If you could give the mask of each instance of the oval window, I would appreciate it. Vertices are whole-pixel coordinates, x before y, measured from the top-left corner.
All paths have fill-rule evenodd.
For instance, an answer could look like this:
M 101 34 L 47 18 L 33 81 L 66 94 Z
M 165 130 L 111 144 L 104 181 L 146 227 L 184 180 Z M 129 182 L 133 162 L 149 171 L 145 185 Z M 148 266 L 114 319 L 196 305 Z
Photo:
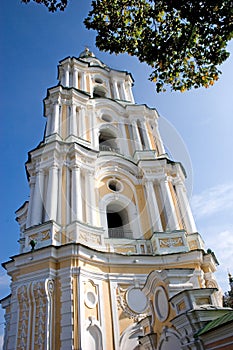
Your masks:
M 106 122 L 111 122 L 112 121 L 112 117 L 108 115 L 105 114 L 101 116 L 101 119 Z
M 95 78 L 95 83 L 102 84 L 103 83 L 102 79 L 98 78 Z
M 121 182 L 115 179 L 114 180 L 110 180 L 108 183 L 108 188 L 112 191 L 117 192 L 121 191 L 123 187 Z

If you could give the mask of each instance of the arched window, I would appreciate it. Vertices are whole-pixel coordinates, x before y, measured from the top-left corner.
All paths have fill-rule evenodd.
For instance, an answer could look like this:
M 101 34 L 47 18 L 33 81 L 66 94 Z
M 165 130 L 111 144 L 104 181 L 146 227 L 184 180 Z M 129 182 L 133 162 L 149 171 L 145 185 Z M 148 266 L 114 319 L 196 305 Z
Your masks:
M 110 131 L 106 130 L 102 130 L 100 133 L 99 138 L 99 147 L 101 151 L 113 151 L 118 152 L 119 150 L 119 148 L 117 146 L 116 137 Z
M 113 202 L 108 205 L 106 210 L 108 229 L 109 238 L 123 238 L 128 236 L 129 238 L 130 233 L 131 233 L 129 229 L 129 221 L 127 209 L 122 207 L 119 203 L 115 202 Z
M 105 97 L 106 95 L 106 93 L 103 87 L 97 86 L 95 88 L 94 86 L 93 95 L 94 98 L 99 97 Z

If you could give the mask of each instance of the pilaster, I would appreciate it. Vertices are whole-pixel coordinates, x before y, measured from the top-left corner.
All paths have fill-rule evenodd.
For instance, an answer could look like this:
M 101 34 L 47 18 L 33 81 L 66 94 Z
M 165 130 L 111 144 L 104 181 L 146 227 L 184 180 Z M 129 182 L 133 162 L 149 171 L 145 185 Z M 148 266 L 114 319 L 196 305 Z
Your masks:
M 60 317 L 60 327 L 61 331 L 60 336 L 60 344 L 61 342 L 60 350 L 65 350 L 69 349 L 74 350 L 73 327 L 74 323 L 73 322 L 73 278 L 71 275 L 71 268 L 67 268 L 59 271 L 60 285 L 61 297 L 60 301 L 61 305 Z

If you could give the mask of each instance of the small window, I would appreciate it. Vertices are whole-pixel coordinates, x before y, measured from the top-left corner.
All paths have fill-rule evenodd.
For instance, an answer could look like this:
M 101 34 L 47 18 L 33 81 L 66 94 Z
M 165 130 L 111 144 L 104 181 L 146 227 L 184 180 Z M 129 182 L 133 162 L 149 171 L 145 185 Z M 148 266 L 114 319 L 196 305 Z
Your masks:
M 98 78 L 95 78 L 95 83 L 102 84 L 103 84 L 103 83 L 102 79 Z
M 122 190 L 122 186 L 121 182 L 115 179 L 112 180 L 111 179 L 108 183 L 108 186 L 111 191 L 118 192 Z
M 101 119 L 106 122 L 111 122 L 112 121 L 112 117 L 108 115 L 105 114 L 101 116 Z

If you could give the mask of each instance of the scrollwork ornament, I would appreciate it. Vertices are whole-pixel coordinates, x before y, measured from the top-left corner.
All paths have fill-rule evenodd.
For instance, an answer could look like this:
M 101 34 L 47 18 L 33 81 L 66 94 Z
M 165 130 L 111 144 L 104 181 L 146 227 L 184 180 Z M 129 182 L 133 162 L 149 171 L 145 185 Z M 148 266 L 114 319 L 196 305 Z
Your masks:
M 18 300 L 19 308 L 18 334 L 18 347 L 22 350 L 26 349 L 27 341 L 28 326 L 29 318 L 29 292 L 28 294 L 29 285 L 22 285 L 18 288 L 17 293 Z
M 34 282 L 33 287 L 33 291 L 35 302 L 35 313 L 37 316 L 36 318 L 35 329 L 37 329 L 37 333 L 36 331 L 35 336 L 34 342 L 38 345 L 38 350 L 43 350 L 44 343 L 46 331 L 46 294 L 45 285 L 44 281 L 37 281 L 39 282 Z
M 50 297 L 51 297 L 54 291 L 54 280 L 50 279 L 48 279 L 47 282 L 47 292 Z
M 124 312 L 127 317 L 134 320 L 134 322 L 138 322 L 139 321 L 147 316 L 149 311 L 149 306 L 148 309 L 143 313 L 137 313 L 133 311 L 133 310 L 129 308 L 126 298 L 126 295 L 129 288 L 123 288 L 118 286 L 116 290 L 117 298 L 118 309 L 120 309 Z

